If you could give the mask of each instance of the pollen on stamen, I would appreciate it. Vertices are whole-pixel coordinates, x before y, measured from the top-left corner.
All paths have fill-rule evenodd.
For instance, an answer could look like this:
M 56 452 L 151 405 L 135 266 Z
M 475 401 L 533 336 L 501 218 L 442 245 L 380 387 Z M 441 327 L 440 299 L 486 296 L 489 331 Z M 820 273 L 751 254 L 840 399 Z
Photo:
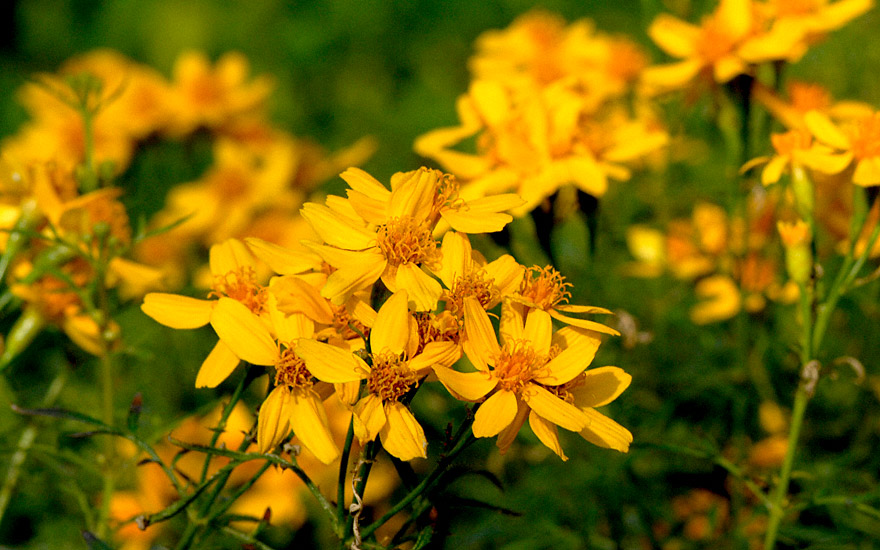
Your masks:
M 535 351 L 530 341 L 524 340 L 508 341 L 495 358 L 495 365 L 493 373 L 498 380 L 501 388 L 508 391 L 519 392 L 536 376 L 540 375 L 544 367 L 550 359 L 547 355 L 540 354 Z
M 433 265 L 438 261 L 440 257 L 436 241 L 433 237 L 430 229 L 427 225 L 408 216 L 391 218 L 386 224 L 379 227 L 377 233 L 377 244 L 390 265 L 397 266 L 409 263 Z
M 247 265 L 231 271 L 223 275 L 215 276 L 209 297 L 228 297 L 240 302 L 246 306 L 254 313 L 258 315 L 263 313 L 267 297 L 266 288 L 257 284 L 255 270 Z
M 384 401 L 395 401 L 404 395 L 414 386 L 418 383 L 417 377 L 409 368 L 405 360 L 399 355 L 388 353 L 373 355 L 373 364 L 367 382 L 367 387 L 370 393 L 374 394 Z
M 299 388 L 307 388 L 312 386 L 313 382 L 313 377 L 306 365 L 305 361 L 295 354 L 293 346 L 286 346 L 281 350 L 279 358 L 275 366 L 275 385 L 286 385 Z
M 565 282 L 565 277 L 554 268 L 548 265 L 542 268 L 537 266 L 530 267 L 525 271 L 519 292 L 522 297 L 535 304 L 538 308 L 546 310 L 562 303 L 566 303 L 571 296 L 568 289 L 572 284 Z
M 463 317 L 463 304 L 466 297 L 475 297 L 484 309 L 497 302 L 499 292 L 494 283 L 494 279 L 485 277 L 485 270 L 467 272 L 454 280 L 451 290 L 445 292 L 443 298 L 447 305 L 447 310 L 451 312 L 458 317 Z

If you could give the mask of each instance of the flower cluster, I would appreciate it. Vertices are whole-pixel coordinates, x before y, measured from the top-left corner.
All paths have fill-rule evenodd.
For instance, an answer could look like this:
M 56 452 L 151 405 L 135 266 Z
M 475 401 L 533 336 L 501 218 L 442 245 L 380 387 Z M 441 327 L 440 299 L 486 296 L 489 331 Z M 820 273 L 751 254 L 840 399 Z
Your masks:
M 669 138 L 648 102 L 631 100 L 634 85 L 647 63 L 647 56 L 630 39 L 598 33 L 586 19 L 567 25 L 558 16 L 532 11 L 515 20 L 507 30 L 487 32 L 477 40 L 477 52 L 470 62 L 473 78 L 468 91 L 457 100 L 459 126 L 434 130 L 417 139 L 414 147 L 419 154 L 432 159 L 464 181 L 462 192 L 470 197 L 515 190 L 526 202 L 513 211 L 516 216 L 533 210 L 568 184 L 598 199 L 606 193 L 609 180 L 623 181 L 630 178 L 632 164 L 663 147 Z M 474 139 L 477 149 L 470 151 L 457 148 L 459 144 Z
M 387 451 L 403 461 L 428 456 L 426 435 L 408 405 L 421 383 L 439 380 L 457 399 L 481 403 L 474 419 L 475 437 L 498 437 L 499 448 L 506 450 L 527 418 L 538 439 L 565 459 L 555 429 L 559 425 L 600 446 L 626 451 L 632 438 L 628 431 L 594 409 L 614 400 L 628 385 L 631 378 L 618 367 L 588 368 L 600 343 L 600 333 L 617 334 L 603 324 L 572 315 L 610 313 L 605 309 L 567 304 L 570 284 L 552 267 L 526 269 L 507 254 L 489 263 L 472 248 L 467 234 L 497 231 L 512 219 L 504 212 L 522 204 L 515 195 L 494 195 L 472 200 L 461 197 L 455 177 L 425 168 L 392 176 L 390 190 L 363 170 L 351 168 L 341 175 L 349 185 L 346 198 L 331 195 L 324 204 L 307 203 L 301 211 L 322 241 L 306 242 L 307 252 L 295 251 L 257 239 L 226 241 L 211 248 L 212 290 L 207 300 L 158 293 L 148 294 L 141 309 L 158 322 L 174 328 L 196 328 L 210 323 L 220 339 L 197 375 L 196 386 L 216 386 L 231 374 L 240 361 L 268 368 L 274 384 L 259 412 L 257 440 L 260 452 L 272 452 L 291 432 L 325 464 L 336 460 L 341 452 L 327 425 L 324 403 L 329 397 L 351 407 L 354 433 L 362 444 L 379 438 Z M 258 281 L 252 256 L 262 259 L 276 274 L 266 285 Z M 500 342 L 487 313 L 500 306 Z M 455 365 L 464 353 L 471 367 L 460 370 Z M 554 332 L 553 318 L 569 326 Z

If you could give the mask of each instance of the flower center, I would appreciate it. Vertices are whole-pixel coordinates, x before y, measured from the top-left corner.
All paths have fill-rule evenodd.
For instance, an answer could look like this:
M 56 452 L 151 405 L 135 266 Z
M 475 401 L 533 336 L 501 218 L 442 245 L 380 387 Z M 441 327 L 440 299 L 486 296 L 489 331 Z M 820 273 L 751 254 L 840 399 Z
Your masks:
M 419 264 L 436 262 L 439 258 L 436 242 L 427 226 L 409 216 L 403 216 L 390 219 L 387 223 L 379 227 L 377 233 L 377 244 L 391 266 L 397 266 L 409 263 Z
M 778 133 L 771 134 L 771 141 L 774 148 L 779 155 L 790 155 L 799 150 L 808 150 L 812 144 L 812 137 L 808 132 L 799 130 L 790 130 L 792 131 L 776 134 Z
M 862 119 L 858 122 L 851 140 L 853 145 L 853 154 L 856 159 L 865 159 L 880 156 L 880 111 Z
M 427 344 L 433 342 L 441 342 L 445 341 L 459 343 L 461 322 L 454 314 L 447 310 L 438 315 L 431 312 L 416 312 L 412 314 L 416 322 L 419 338 L 419 345 L 415 355 L 419 355 Z
M 442 207 L 448 205 L 454 205 L 458 200 L 458 193 L 460 185 L 454 176 L 450 174 L 444 174 L 437 172 L 440 176 L 437 181 L 436 192 L 434 199 L 433 210 L 434 214 L 438 214 Z
M 520 392 L 547 363 L 551 357 L 539 354 L 532 348 L 530 341 L 524 340 L 508 341 L 495 358 L 494 376 L 498 379 L 500 387 L 507 391 Z
M 368 338 L 370 333 L 371 328 L 364 325 L 350 315 L 344 304 L 338 306 L 330 304 L 331 309 L 333 312 L 333 317 L 332 326 L 336 333 L 344 340 L 349 340 L 361 337 Z
M 264 311 L 265 303 L 267 298 L 266 289 L 260 285 L 256 283 L 256 275 L 254 269 L 249 266 L 242 266 L 223 275 L 215 276 L 209 297 L 217 297 L 226 296 L 240 302 L 249 308 L 254 314 L 259 315 Z
M 793 107 L 799 112 L 804 113 L 813 110 L 826 111 L 831 104 L 831 96 L 827 89 L 817 84 L 813 84 L 801 82 L 792 82 L 788 88 L 788 93 Z
M 565 282 L 565 277 L 554 268 L 548 265 L 542 268 L 537 266 L 530 267 L 526 270 L 518 293 L 527 300 L 533 303 L 540 309 L 547 310 L 561 303 L 567 302 L 571 293 L 567 290 L 572 284 Z
M 373 364 L 367 382 L 368 390 L 384 401 L 389 400 L 395 401 L 408 392 L 418 381 L 416 375 L 410 370 L 404 357 L 390 353 L 373 354 Z
M 609 40 L 609 47 L 611 54 L 606 69 L 611 75 L 625 82 L 630 82 L 636 80 L 641 72 L 647 64 L 647 57 L 640 47 L 635 43 L 623 38 L 613 38 Z
M 484 269 L 470 271 L 455 279 L 451 290 L 446 291 L 443 298 L 446 302 L 447 310 L 459 317 L 463 317 L 463 304 L 466 297 L 475 297 L 485 309 L 497 301 L 499 292 L 494 284 L 494 279 L 486 279 Z
M 289 344 L 282 349 L 278 360 L 275 365 L 275 381 L 276 385 L 286 385 L 298 388 L 308 388 L 312 386 L 313 382 L 313 376 L 306 366 L 305 361 L 298 357 L 294 352 L 294 344 Z

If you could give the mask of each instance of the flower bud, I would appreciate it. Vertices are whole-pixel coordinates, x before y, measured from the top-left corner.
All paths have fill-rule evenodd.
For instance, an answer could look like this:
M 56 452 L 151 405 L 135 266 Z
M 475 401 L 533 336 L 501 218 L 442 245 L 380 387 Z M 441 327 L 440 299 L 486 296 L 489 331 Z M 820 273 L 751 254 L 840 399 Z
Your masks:
M 779 221 L 777 225 L 785 250 L 786 269 L 790 278 L 799 284 L 806 284 L 812 275 L 813 263 L 812 252 L 810 246 L 810 230 L 808 224 L 801 219 L 794 222 Z

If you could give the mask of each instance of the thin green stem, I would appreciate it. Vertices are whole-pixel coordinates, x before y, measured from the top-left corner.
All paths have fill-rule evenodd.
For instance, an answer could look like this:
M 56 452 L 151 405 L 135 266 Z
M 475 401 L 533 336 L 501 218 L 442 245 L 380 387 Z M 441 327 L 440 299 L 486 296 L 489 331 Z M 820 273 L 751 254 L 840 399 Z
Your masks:
M 779 526 L 785 512 L 784 503 L 788 490 L 797 444 L 800 434 L 808 401 L 810 397 L 802 383 L 796 392 L 792 415 L 791 426 L 789 433 L 788 448 L 781 467 L 779 480 L 771 497 L 768 525 L 764 542 L 764 550 L 772 550 L 775 546 Z
M 354 436 L 353 427 L 353 415 L 350 420 L 344 445 L 341 454 L 338 474 L 337 487 L 337 506 L 336 510 L 337 534 L 338 538 L 344 538 L 345 533 L 341 531 L 345 524 L 345 516 L 346 512 L 345 501 L 345 485 L 347 476 L 350 454 Z
M 224 407 L 217 425 L 214 429 L 210 443 L 210 447 L 215 447 L 220 436 L 226 428 L 226 424 L 231 414 L 241 397 L 244 391 L 252 379 L 250 375 L 246 374 L 237 385 L 230 399 Z M 205 458 L 200 477 L 200 482 L 204 482 L 207 476 L 212 457 L 209 453 Z

